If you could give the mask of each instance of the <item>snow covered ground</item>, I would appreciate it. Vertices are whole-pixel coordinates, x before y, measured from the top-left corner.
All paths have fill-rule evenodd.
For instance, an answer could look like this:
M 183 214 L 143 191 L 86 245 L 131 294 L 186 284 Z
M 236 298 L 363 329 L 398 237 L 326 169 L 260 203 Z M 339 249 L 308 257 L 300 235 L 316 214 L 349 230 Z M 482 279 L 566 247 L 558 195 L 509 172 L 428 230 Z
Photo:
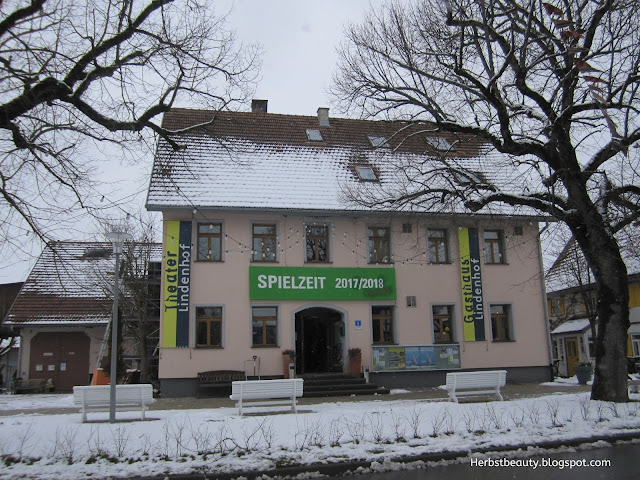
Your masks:
M 297 415 L 279 407 L 261 408 L 259 412 L 269 411 L 278 414 L 239 416 L 234 408 L 186 410 L 155 410 L 148 413 L 147 420 L 139 421 L 139 412 L 119 412 L 117 424 L 108 424 L 108 413 L 89 413 L 89 423 L 82 424 L 71 395 L 0 395 L 0 409 L 5 410 L 21 409 L 21 414 L 0 417 L 0 478 L 63 479 L 146 476 L 174 473 L 193 473 L 206 471 L 227 472 L 252 470 L 265 471 L 281 466 L 352 461 L 373 461 L 384 464 L 399 456 L 417 456 L 431 452 L 454 451 L 467 452 L 478 448 L 513 446 L 533 446 L 549 440 L 565 441 L 624 432 L 640 432 L 640 401 L 621 404 L 591 401 L 587 392 L 576 392 L 499 402 L 471 402 L 456 404 L 431 400 L 403 400 L 390 396 L 388 401 L 328 402 L 301 406 Z M 40 414 L 39 409 L 69 407 L 69 414 Z

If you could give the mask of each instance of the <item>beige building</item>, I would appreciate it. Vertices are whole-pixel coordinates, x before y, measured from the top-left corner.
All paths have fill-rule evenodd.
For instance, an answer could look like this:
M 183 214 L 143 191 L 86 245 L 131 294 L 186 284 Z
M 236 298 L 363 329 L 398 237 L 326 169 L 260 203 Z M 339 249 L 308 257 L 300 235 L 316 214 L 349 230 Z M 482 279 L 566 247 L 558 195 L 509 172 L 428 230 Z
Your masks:
M 362 363 L 377 383 L 387 386 L 434 385 L 443 383 L 445 371 L 507 368 L 509 381 L 544 381 L 550 378 L 549 334 L 547 327 L 537 216 L 510 208 L 471 214 L 454 201 L 438 208 L 421 206 L 401 213 L 384 206 L 370 207 L 354 200 L 357 192 L 373 197 L 384 188 L 394 188 L 403 180 L 391 168 L 391 160 L 436 159 L 463 165 L 475 172 L 473 178 L 456 176 L 453 181 L 464 182 L 509 175 L 497 170 L 479 170 L 479 166 L 490 165 L 491 155 L 477 138 L 453 138 L 431 132 L 400 141 L 393 136 L 402 125 L 392 123 L 328 118 L 328 109 L 319 109 L 317 117 L 278 115 L 258 111 L 238 113 L 175 109 L 164 115 L 163 126 L 176 131 L 195 125 L 201 126 L 175 134 L 174 141 L 187 148 L 175 149 L 161 138 L 150 183 L 147 208 L 164 213 L 163 288 L 159 374 L 164 396 L 194 395 L 198 372 L 213 370 L 243 370 L 252 375 L 255 361 L 262 379 L 283 377 L 282 351 L 295 350 L 296 375 L 349 371 L 348 351 L 355 348 L 361 349 Z

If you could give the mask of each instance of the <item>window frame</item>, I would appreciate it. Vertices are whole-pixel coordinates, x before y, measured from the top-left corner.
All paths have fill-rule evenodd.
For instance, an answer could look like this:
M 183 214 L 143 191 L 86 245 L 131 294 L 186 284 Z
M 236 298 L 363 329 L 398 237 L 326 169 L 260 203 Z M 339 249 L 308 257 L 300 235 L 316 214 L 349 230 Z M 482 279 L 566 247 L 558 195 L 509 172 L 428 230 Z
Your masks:
M 383 304 L 379 305 L 371 305 L 369 310 L 371 319 L 371 332 L 372 336 L 371 339 L 372 345 L 397 345 L 396 320 L 396 309 L 395 305 Z M 390 341 L 384 340 L 385 328 L 384 322 L 389 320 L 391 325 L 390 333 L 392 337 Z M 390 314 L 374 313 L 374 309 L 391 309 Z M 378 339 L 376 342 L 376 330 L 377 332 Z M 376 329 L 376 321 L 379 322 Z
M 427 226 L 427 257 L 428 263 L 435 264 L 447 264 L 451 263 L 450 257 L 449 238 L 449 229 L 445 228 L 436 227 L 432 228 Z M 441 239 L 439 237 L 432 237 L 430 232 L 443 232 L 444 236 L 441 238 L 442 241 L 437 243 L 443 245 L 444 249 L 444 260 L 440 260 L 437 245 L 434 251 L 437 258 L 433 259 L 431 257 L 431 248 L 432 238 Z
M 216 221 L 212 222 L 196 222 L 196 236 L 197 254 L 196 261 L 201 262 L 223 262 L 224 260 L 223 253 L 224 255 L 224 226 L 222 221 Z M 208 247 L 207 252 L 211 251 L 211 239 L 215 238 L 219 238 L 219 259 L 205 258 L 200 258 L 200 238 L 207 238 Z M 208 226 L 206 225 L 215 226 L 213 225 L 219 226 L 220 230 L 219 234 L 201 234 L 200 230 L 200 226 Z
M 202 349 L 203 348 L 224 348 L 224 316 L 225 310 L 223 305 L 212 304 L 210 305 L 195 305 L 194 311 L 195 333 L 194 343 L 196 348 Z M 220 340 L 219 344 L 214 344 L 208 343 L 204 344 L 198 343 L 198 324 L 206 321 L 207 325 L 207 342 L 209 342 L 211 338 L 211 323 L 216 322 L 220 322 Z M 207 309 L 205 308 L 220 309 L 220 317 L 211 316 L 199 318 L 198 315 L 198 309 Z
M 431 327 L 432 339 L 434 344 L 451 344 L 456 343 L 456 334 L 455 323 L 456 319 L 455 310 L 455 304 L 447 303 L 435 303 L 431 305 Z M 438 340 L 436 335 L 436 321 L 440 321 L 441 327 L 443 323 L 441 319 L 443 319 L 448 317 L 449 327 L 449 340 L 444 339 L 442 340 Z M 435 309 L 439 307 L 446 307 L 448 310 L 447 314 L 436 314 Z M 447 329 L 446 325 L 443 329 Z
M 391 231 L 391 226 L 368 225 L 367 228 L 367 258 L 368 264 L 392 264 L 392 254 Z M 385 256 L 379 252 L 383 249 L 379 248 L 379 247 L 386 238 L 388 244 L 387 261 L 383 261 Z M 382 236 L 378 235 L 371 235 L 373 230 L 385 230 L 387 234 Z M 372 258 L 375 252 L 376 257 Z
M 278 263 L 279 259 L 278 250 L 278 224 L 275 222 L 253 222 L 251 225 L 251 262 L 262 263 Z M 273 238 L 273 259 L 263 259 L 265 258 L 256 259 L 256 255 L 255 242 L 256 238 Z M 273 227 L 274 233 L 272 234 L 256 234 L 255 229 L 257 227 Z M 265 251 L 264 248 L 260 251 L 261 257 L 265 257 Z M 264 246 L 264 240 L 261 244 Z
M 279 347 L 280 343 L 279 327 L 280 325 L 280 310 L 279 305 L 264 304 L 262 305 L 252 305 L 251 308 L 250 330 L 251 334 L 251 348 L 274 348 Z M 254 343 L 254 324 L 256 321 L 255 309 L 275 309 L 275 316 L 269 316 L 263 315 L 256 317 L 265 319 L 266 320 L 261 320 L 263 324 L 262 329 L 262 337 L 263 343 Z M 275 343 L 265 343 L 268 337 L 267 330 L 267 323 L 270 319 L 275 321 L 275 329 L 274 333 L 275 339 Z
M 489 308 L 491 323 L 491 334 L 492 342 L 511 342 L 515 341 L 515 333 L 513 317 L 513 306 L 509 303 L 490 303 Z M 501 323 L 506 322 L 507 328 L 507 338 L 502 338 L 502 336 L 496 336 L 497 329 L 495 325 L 495 319 L 500 319 Z M 493 307 L 503 307 L 506 311 L 506 313 L 493 313 Z
M 482 240 L 483 238 L 483 249 L 484 263 L 488 265 L 499 264 L 507 264 L 506 251 L 506 245 L 504 233 L 504 230 L 495 228 L 488 228 L 483 230 Z M 497 233 L 497 239 L 487 239 L 487 233 Z M 496 253 L 493 246 L 497 246 L 498 259 L 494 258 Z
M 304 224 L 304 253 L 305 263 L 331 263 L 332 259 L 331 255 L 332 251 L 331 236 L 331 224 L 325 224 L 317 225 L 309 224 Z M 326 244 L 326 260 L 317 260 L 319 251 L 317 247 L 317 240 L 325 238 Z M 324 237 L 316 235 L 309 235 L 309 229 L 316 229 L 318 228 L 322 228 L 326 229 L 326 236 Z M 315 239 L 313 250 L 314 258 L 310 260 L 308 256 L 308 242 L 310 238 Z

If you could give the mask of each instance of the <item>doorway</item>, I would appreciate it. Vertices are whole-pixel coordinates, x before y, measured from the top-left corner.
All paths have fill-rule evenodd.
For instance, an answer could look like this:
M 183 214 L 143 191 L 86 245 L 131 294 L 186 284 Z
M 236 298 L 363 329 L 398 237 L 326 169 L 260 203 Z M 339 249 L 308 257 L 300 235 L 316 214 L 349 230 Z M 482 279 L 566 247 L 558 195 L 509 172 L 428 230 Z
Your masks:
M 298 375 L 314 373 L 322 373 L 343 372 L 343 350 L 345 330 L 345 326 L 342 313 L 333 309 L 322 307 L 315 307 L 303 310 L 295 314 L 296 373 Z
M 574 367 L 579 363 L 578 340 L 576 337 L 565 338 L 565 348 L 567 360 L 567 375 L 570 377 L 575 374 Z

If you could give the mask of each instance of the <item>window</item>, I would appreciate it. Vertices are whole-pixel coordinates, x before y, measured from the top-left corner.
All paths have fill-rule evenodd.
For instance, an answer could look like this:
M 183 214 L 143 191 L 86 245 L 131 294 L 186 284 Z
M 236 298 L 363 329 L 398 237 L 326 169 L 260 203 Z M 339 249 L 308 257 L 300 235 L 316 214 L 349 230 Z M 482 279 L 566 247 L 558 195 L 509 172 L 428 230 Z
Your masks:
M 364 181 L 376 182 L 379 180 L 377 175 L 373 168 L 369 166 L 356 166 L 356 172 L 358 176 L 359 180 Z
M 218 223 L 212 223 L 210 224 L 198 224 L 198 228 L 197 232 L 198 238 L 198 261 L 222 261 L 222 224 Z
M 449 263 L 448 240 L 447 229 L 427 229 L 427 245 L 428 261 L 431 263 Z
M 252 244 L 253 248 L 252 253 L 252 260 L 258 262 L 276 262 L 277 234 L 277 229 L 275 224 L 254 224 L 252 227 Z
M 497 342 L 502 341 L 510 341 L 514 340 L 512 331 L 511 310 L 511 305 L 490 305 L 491 318 L 492 336 L 493 341 Z
M 373 344 L 394 344 L 394 327 L 393 322 L 394 310 L 394 306 L 372 306 L 371 310 L 372 314 Z
M 484 230 L 483 234 L 485 263 L 488 264 L 501 264 L 506 263 L 504 252 L 503 236 L 501 230 Z
M 196 347 L 222 347 L 222 307 L 196 307 Z
M 387 140 L 384 136 L 374 135 L 367 135 L 370 145 L 376 148 L 390 148 L 390 146 L 387 141 Z
M 444 138 L 440 137 L 426 137 L 426 141 L 438 151 L 447 151 L 453 148 L 450 142 Z
M 277 346 L 277 325 L 278 307 L 252 307 L 252 346 Z
M 307 137 L 309 141 L 321 142 L 324 140 L 320 131 L 316 129 L 307 129 L 306 131 Z
M 330 261 L 329 254 L 329 227 L 325 225 L 319 226 L 313 225 L 306 225 L 306 262 L 326 262 Z
M 404 223 L 402 228 L 402 232 L 405 233 L 412 233 L 412 224 L 410 223 Z
M 564 297 L 557 297 L 549 300 L 551 308 L 550 309 L 550 315 L 554 316 L 565 315 L 564 301 Z
M 634 334 L 631 336 L 632 342 L 633 357 L 639 357 L 640 355 L 640 335 Z
M 390 234 L 390 229 L 387 227 L 368 227 L 368 249 L 369 263 L 391 263 Z
M 435 305 L 432 307 L 433 325 L 433 337 L 434 343 L 453 343 L 453 305 Z

